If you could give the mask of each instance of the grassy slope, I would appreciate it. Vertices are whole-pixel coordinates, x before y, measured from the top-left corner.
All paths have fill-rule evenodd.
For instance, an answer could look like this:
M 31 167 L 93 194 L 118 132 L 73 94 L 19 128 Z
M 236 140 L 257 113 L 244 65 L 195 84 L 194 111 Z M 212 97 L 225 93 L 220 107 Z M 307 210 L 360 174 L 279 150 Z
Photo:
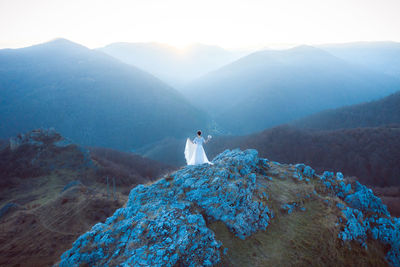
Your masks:
M 107 197 L 105 185 L 98 183 L 91 183 L 91 187 L 79 186 L 70 189 L 62 193 L 62 189 L 69 181 L 80 179 L 85 183 L 85 175 L 87 179 L 91 174 L 68 170 L 54 171 L 50 174 L 30 179 L 24 179 L 20 186 L 13 187 L 8 190 L 2 190 L 2 197 L 1 206 L 8 202 L 18 203 L 20 207 L 17 211 L 8 213 L 0 219 L 0 262 L 0 266 L 50 266 L 58 259 L 62 252 L 69 248 L 72 242 L 84 232 L 88 230 L 91 226 L 99 221 L 103 221 L 125 202 L 126 196 L 120 194 L 121 188 L 117 188 L 119 200 L 114 201 L 112 197 Z
M 83 154 L 74 146 L 69 146 L 65 148 L 55 148 L 51 146 L 45 146 L 40 149 L 41 153 L 37 155 L 33 147 L 20 147 L 17 151 L 2 150 L 0 154 L 0 159 L 5 161 L 6 165 L 22 170 L 24 177 L 10 176 L 4 172 L 0 179 L 0 209 L 9 202 L 18 204 L 19 208 L 10 211 L 0 217 L 0 266 L 52 266 L 80 235 L 88 230 L 95 224 L 103 221 L 111 215 L 126 202 L 128 193 L 135 185 L 155 179 L 169 168 L 158 163 L 133 155 L 111 150 L 105 150 L 98 149 L 92 152 L 96 168 L 78 168 Z M 64 168 L 46 169 L 38 175 L 28 175 L 32 168 L 24 163 L 29 162 L 36 157 L 36 164 L 43 166 L 48 166 L 53 163 L 63 166 L 71 166 Z M 64 188 L 70 181 L 80 180 L 84 185 L 73 187 L 63 192 Z M 117 200 L 112 197 L 112 181 L 111 177 L 115 177 Z M 105 174 L 110 177 L 109 192 L 105 181 Z M 148 170 L 147 166 L 154 165 L 154 170 Z M 132 175 L 121 176 L 125 173 L 130 171 Z M 118 172 L 114 170 L 114 165 L 118 167 Z M 103 155 L 104 150 L 108 155 Z
M 337 238 L 341 225 L 336 225 L 337 219 L 342 214 L 335 204 L 342 200 L 324 191 L 324 188 L 318 180 L 311 180 L 310 183 L 298 182 L 294 179 L 286 177 L 292 175 L 292 165 L 277 165 L 271 164 L 273 167 L 268 175 L 272 176 L 272 181 L 258 177 L 260 184 L 265 186 L 263 190 L 270 196 L 266 203 L 271 209 L 278 210 L 282 204 L 295 202 L 300 203 L 305 207 L 306 211 L 296 210 L 289 214 L 282 210 L 275 215 L 266 231 L 260 231 L 245 240 L 241 240 L 233 235 L 222 222 L 212 223 L 209 227 L 216 233 L 217 239 L 221 240 L 224 247 L 228 248 L 228 252 L 223 261 L 222 266 L 349 266 L 387 266 L 383 246 L 372 240 L 368 241 L 368 250 L 364 249 L 357 243 L 344 244 Z M 315 189 L 318 194 L 306 197 Z M 278 177 L 285 177 L 284 179 Z

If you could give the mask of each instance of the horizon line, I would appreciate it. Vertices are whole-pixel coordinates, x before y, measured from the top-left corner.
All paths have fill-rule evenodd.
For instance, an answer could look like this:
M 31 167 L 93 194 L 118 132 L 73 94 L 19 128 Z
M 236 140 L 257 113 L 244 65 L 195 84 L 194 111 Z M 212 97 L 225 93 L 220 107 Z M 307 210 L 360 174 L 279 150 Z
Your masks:
M 341 41 L 335 42 L 304 43 L 302 43 L 271 42 L 257 45 L 256 44 L 234 48 L 230 48 L 217 44 L 212 44 L 204 42 L 197 41 L 188 43 L 183 45 L 176 45 L 166 42 L 152 40 L 146 41 L 117 41 L 108 43 L 104 45 L 89 46 L 83 43 L 77 42 L 67 38 L 63 37 L 57 37 L 47 40 L 47 41 L 27 43 L 23 45 L 7 46 L 2 46 L 2 42 L 0 40 L 0 50 L 5 49 L 20 49 L 39 45 L 53 42 L 59 40 L 65 40 L 85 47 L 92 50 L 103 48 L 109 46 L 113 44 L 129 44 L 158 45 L 168 47 L 179 51 L 183 51 L 195 46 L 211 46 L 220 48 L 225 50 L 232 51 L 236 51 L 267 50 L 284 50 L 292 48 L 299 46 L 316 46 L 314 47 L 329 45 L 344 45 L 348 44 L 371 43 L 400 43 L 400 41 L 386 40 L 367 40 L 349 41 L 345 42 Z

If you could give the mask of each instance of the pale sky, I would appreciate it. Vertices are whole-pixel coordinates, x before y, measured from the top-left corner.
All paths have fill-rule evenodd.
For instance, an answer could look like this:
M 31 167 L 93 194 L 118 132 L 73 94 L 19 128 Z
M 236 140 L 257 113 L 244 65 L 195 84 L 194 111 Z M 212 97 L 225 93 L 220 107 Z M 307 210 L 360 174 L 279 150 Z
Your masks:
M 16 48 L 48 41 L 55 38 L 62 37 L 92 48 L 99 47 L 114 42 L 158 42 L 180 47 L 193 43 L 213 44 L 230 49 L 255 48 L 271 45 L 336 43 L 359 41 L 381 41 L 385 40 L 400 41 L 400 0 L 230 0 L 107 0 L 0 0 L 0 48 Z

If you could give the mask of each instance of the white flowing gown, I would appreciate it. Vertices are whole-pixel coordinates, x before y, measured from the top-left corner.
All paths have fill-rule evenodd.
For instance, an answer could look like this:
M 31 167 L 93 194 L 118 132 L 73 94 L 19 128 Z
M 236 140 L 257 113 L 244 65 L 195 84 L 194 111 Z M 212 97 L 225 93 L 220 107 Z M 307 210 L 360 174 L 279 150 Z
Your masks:
M 201 164 L 205 163 L 212 164 L 208 159 L 206 155 L 203 146 L 204 141 L 205 143 L 205 139 L 202 137 L 196 137 L 193 141 L 193 143 L 188 137 L 187 139 L 185 148 L 185 152 L 184 152 L 187 164 L 188 165 L 194 165 Z

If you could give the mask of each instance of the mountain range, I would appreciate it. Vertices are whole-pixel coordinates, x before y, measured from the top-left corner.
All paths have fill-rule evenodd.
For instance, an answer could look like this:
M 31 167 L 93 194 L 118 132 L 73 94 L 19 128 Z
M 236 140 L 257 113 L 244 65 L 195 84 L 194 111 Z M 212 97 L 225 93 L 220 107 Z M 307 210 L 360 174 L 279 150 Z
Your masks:
M 191 45 L 183 49 L 178 49 L 164 44 L 156 43 L 113 43 L 98 49 L 124 62 L 140 68 L 158 77 L 164 81 L 178 89 L 182 87 L 189 82 L 209 72 L 217 69 L 247 54 L 245 51 L 230 51 L 217 46 L 198 44 Z
M 389 58 L 385 53 L 375 67 L 367 67 L 350 59 L 333 55 L 327 47 L 300 46 L 291 49 L 259 51 L 246 56 L 232 53 L 218 47 L 198 45 L 190 48 L 183 57 L 170 47 L 157 44 L 141 44 L 115 43 L 100 49 L 92 50 L 64 39 L 58 39 L 47 43 L 20 49 L 0 49 L 0 118 L 3 122 L 0 127 L 0 137 L 7 138 L 18 133 L 39 127 L 54 127 L 63 134 L 84 145 L 109 147 L 129 151 L 170 138 L 181 138 L 192 135 L 198 128 L 216 134 L 249 134 L 298 119 L 320 111 L 373 100 L 386 96 L 400 89 L 400 78 L 388 71 L 378 71 L 380 62 L 385 62 Z M 137 59 L 143 69 L 157 66 L 170 74 L 191 79 L 195 76 L 201 76 L 180 89 L 181 93 L 169 86 L 158 78 L 134 66 L 122 62 L 104 53 L 109 53 L 121 58 L 130 56 L 132 60 L 123 59 L 131 64 Z M 390 55 L 396 59 L 397 43 L 393 43 Z M 376 46 L 374 51 L 383 50 L 386 46 Z M 228 64 L 205 74 L 223 64 Z M 238 60 L 228 63 L 241 56 Z
M 75 141 L 84 145 L 109 147 L 126 150 L 162 139 L 167 136 L 185 136 L 199 128 L 208 128 L 208 116 L 201 112 L 191 104 L 177 91 L 153 76 L 137 68 L 124 63 L 99 51 L 93 50 L 64 39 L 57 39 L 47 43 L 19 49 L 0 49 L 0 127 L 0 137 L 7 138 L 22 132 L 41 127 L 53 127 L 62 134 L 68 136 Z
M 383 73 L 375 71 L 350 63 L 331 54 L 319 48 L 308 46 L 302 46 L 279 51 L 270 50 L 255 52 L 204 76 L 188 85 L 183 92 L 194 104 L 208 112 L 222 129 L 231 134 L 248 134 L 297 119 L 326 109 L 339 107 L 377 99 L 400 89 L 400 78 Z

